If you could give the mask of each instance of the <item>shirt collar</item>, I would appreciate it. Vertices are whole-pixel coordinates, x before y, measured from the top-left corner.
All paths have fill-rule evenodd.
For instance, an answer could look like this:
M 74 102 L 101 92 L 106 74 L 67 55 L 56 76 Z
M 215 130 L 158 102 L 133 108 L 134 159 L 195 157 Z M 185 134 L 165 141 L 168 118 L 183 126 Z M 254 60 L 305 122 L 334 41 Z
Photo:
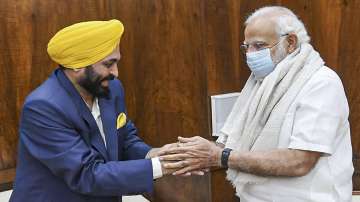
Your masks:
M 95 97 L 93 103 L 91 112 L 93 116 L 97 118 L 98 117 L 100 116 L 100 108 L 98 102 L 98 98 Z

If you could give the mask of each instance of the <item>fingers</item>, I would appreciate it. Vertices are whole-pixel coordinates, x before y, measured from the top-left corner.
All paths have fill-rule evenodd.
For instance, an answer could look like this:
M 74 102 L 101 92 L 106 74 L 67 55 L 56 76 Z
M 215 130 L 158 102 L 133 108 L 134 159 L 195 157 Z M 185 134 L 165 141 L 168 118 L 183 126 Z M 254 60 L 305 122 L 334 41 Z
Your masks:
M 209 152 L 200 150 L 194 149 L 195 148 L 190 146 L 188 147 L 182 147 L 166 150 L 168 151 L 160 154 L 159 153 L 159 157 L 168 156 L 163 160 L 179 160 L 179 159 L 170 159 L 173 158 L 180 158 L 181 161 L 182 160 L 185 158 L 208 158 L 209 154 Z
M 163 146 L 163 149 L 167 149 L 174 148 L 178 147 L 178 143 L 169 143 L 171 144 L 167 144 Z
M 190 171 L 192 172 L 187 172 L 184 174 L 179 175 L 179 176 L 186 177 L 193 175 L 196 175 L 201 176 L 205 175 L 205 172 L 203 171 Z
M 199 144 L 199 142 L 195 141 L 191 141 L 193 142 L 179 143 L 178 142 L 178 146 L 181 147 L 194 146 Z
M 179 161 L 183 160 L 187 158 L 191 158 L 191 155 L 185 153 L 181 153 L 179 154 L 170 154 L 161 156 L 158 158 L 162 161 Z
M 205 173 L 209 172 L 209 169 L 208 168 L 204 168 L 206 169 L 194 170 L 190 172 L 187 172 L 183 174 L 179 174 L 175 173 L 175 174 L 173 172 L 173 175 L 177 175 L 184 177 L 187 177 L 192 175 L 196 175 L 201 176 L 205 175 Z M 177 172 L 181 172 L 183 171 L 179 171 Z
M 170 154 L 183 153 L 184 153 L 184 149 L 182 149 L 179 147 L 173 147 L 171 148 L 165 149 L 158 152 L 158 156 L 162 156 Z
M 161 156 L 171 154 L 177 154 L 181 153 L 190 152 L 190 151 L 195 152 L 199 150 L 204 150 L 202 149 L 207 148 L 206 145 L 206 143 L 204 144 L 198 141 L 196 142 L 192 142 L 180 143 L 176 143 L 179 145 L 176 147 L 172 147 L 161 149 L 163 150 L 158 151 L 158 156 Z
M 205 172 L 200 170 L 201 171 L 195 171 L 187 172 L 184 174 L 179 175 L 179 176 L 186 177 L 193 175 L 196 175 L 201 176 L 205 175 Z
M 202 171 L 192 171 L 191 173 L 192 175 L 196 175 L 203 176 L 205 173 Z
M 163 163 L 163 167 L 166 169 L 177 169 L 186 167 L 188 165 L 187 161 L 179 161 L 175 162 L 160 162 Z
M 186 177 L 191 176 L 192 173 L 188 172 L 179 176 Z
M 178 138 L 179 142 L 183 143 L 197 141 L 195 140 L 199 140 L 200 137 L 198 136 L 196 136 L 188 138 L 181 137 L 179 136 Z
M 180 169 L 177 171 L 172 174 L 174 175 L 182 175 L 189 172 L 196 170 L 198 170 L 192 166 L 188 166 L 186 167 L 185 167 L 181 169 Z
M 175 147 L 177 148 L 172 148 L 159 152 L 159 154 L 160 156 L 170 154 L 175 154 L 184 153 L 186 152 L 188 148 L 186 147 Z

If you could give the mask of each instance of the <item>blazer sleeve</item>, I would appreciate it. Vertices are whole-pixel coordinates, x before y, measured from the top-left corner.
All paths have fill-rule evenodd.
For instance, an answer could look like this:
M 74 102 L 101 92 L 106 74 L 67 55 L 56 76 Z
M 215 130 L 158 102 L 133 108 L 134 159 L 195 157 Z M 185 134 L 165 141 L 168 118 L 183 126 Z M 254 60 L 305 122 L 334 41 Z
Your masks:
M 56 176 L 64 180 L 70 189 L 76 192 L 84 194 L 100 196 L 113 196 L 139 193 L 152 192 L 153 186 L 152 166 L 151 161 L 146 159 L 125 161 L 114 161 L 106 162 L 96 150 L 90 148 L 71 124 L 64 113 L 55 106 L 47 101 L 40 100 L 28 102 L 24 105 L 20 126 L 20 139 L 33 157 L 37 159 L 51 171 Z
M 137 136 L 137 130 L 133 123 L 129 120 L 126 125 L 126 132 L 124 140 L 124 145 L 123 150 L 124 158 L 127 160 L 144 159 L 151 148 L 150 146 L 143 142 L 143 140 Z
M 124 138 L 123 147 L 118 148 L 123 150 L 123 158 L 127 160 L 141 159 L 145 158 L 146 154 L 150 151 L 151 147 L 144 142 L 138 135 L 138 131 L 134 124 L 131 120 L 128 120 L 126 126 L 124 134 L 123 132 Z M 119 80 L 115 80 L 116 84 L 114 85 L 116 89 L 114 89 L 114 92 L 117 92 L 116 97 L 116 106 L 118 113 L 125 112 L 127 115 L 126 104 L 125 106 L 124 95 L 124 90 L 122 85 L 120 81 Z

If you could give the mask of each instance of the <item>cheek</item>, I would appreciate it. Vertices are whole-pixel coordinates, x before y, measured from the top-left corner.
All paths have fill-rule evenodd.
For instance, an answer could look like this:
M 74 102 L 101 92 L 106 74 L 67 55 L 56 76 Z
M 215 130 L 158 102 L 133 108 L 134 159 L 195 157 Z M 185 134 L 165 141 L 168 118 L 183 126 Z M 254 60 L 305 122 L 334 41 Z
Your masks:
M 270 55 L 273 61 L 276 59 L 277 56 L 277 52 L 280 50 L 278 50 L 274 48 L 274 50 L 273 48 L 270 52 Z
M 273 62 L 276 64 L 280 62 L 282 60 L 287 56 L 288 50 L 286 44 L 280 44 L 277 48 L 272 51 L 272 54 L 271 52 Z
M 105 72 L 99 72 L 97 73 L 98 79 L 99 80 L 102 82 L 103 82 L 103 80 L 109 75 Z

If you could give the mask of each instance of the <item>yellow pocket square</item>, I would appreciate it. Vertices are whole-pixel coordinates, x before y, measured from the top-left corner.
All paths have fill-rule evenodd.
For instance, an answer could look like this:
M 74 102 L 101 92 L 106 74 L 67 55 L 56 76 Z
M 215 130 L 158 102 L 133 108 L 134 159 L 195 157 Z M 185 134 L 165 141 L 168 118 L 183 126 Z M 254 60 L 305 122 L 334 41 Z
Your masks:
M 120 113 L 117 118 L 117 129 L 118 129 L 122 127 L 126 124 L 126 114 L 124 113 Z

